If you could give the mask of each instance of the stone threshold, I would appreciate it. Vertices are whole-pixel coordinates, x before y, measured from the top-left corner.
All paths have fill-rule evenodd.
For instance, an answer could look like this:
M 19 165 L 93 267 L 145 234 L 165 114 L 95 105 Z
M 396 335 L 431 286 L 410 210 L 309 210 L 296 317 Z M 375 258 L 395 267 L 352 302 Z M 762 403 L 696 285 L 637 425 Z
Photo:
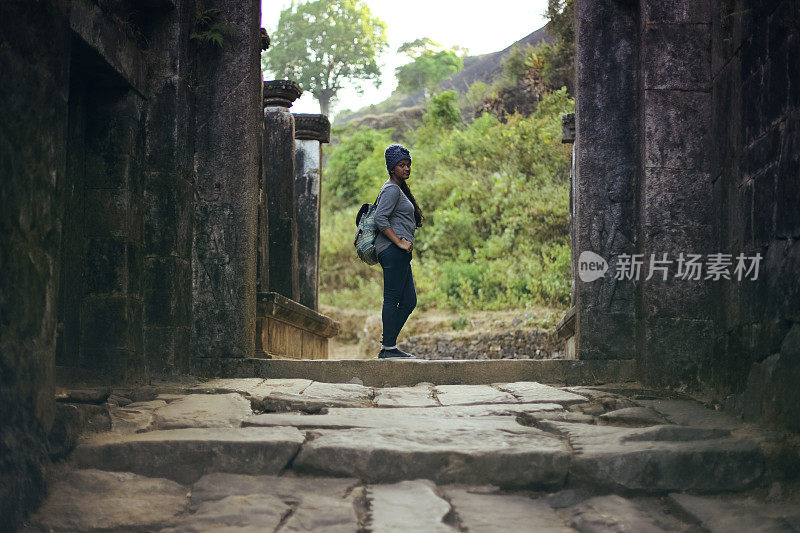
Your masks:
M 423 381 L 437 385 L 458 384 L 485 384 L 506 382 L 529 381 L 566 386 L 591 385 L 637 381 L 635 360 L 487 360 L 448 361 L 426 360 L 302 360 L 247 358 L 198 358 L 193 361 L 193 372 L 198 376 L 212 378 L 242 378 L 249 377 L 295 379 L 303 379 L 331 383 L 357 383 L 371 387 L 412 386 Z

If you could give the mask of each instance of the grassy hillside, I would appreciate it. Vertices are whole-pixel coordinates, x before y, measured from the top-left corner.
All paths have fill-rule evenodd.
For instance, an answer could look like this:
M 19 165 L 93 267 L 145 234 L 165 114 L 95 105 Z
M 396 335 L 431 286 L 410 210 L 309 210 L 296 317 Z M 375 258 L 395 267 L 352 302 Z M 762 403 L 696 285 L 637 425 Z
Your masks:
M 468 124 L 461 120 L 457 94 L 452 91 L 433 96 L 428 103 L 421 127 L 406 134 L 413 159 L 412 176 L 409 183 L 425 214 L 424 226 L 418 229 L 413 266 L 420 307 L 457 310 L 522 308 L 533 305 L 566 306 L 569 301 L 568 190 L 569 148 L 560 143 L 560 115 L 574 111 L 574 103 L 564 89 L 545 93 L 532 116 L 509 115 L 504 122 L 488 113 Z M 328 149 L 323 181 L 323 207 L 321 249 L 321 303 L 342 307 L 375 308 L 381 302 L 382 280 L 379 266 L 369 267 L 358 260 L 352 246 L 355 213 L 362 202 L 372 202 L 387 175 L 382 153 L 391 140 L 391 130 L 360 129 L 355 131 L 338 131 L 339 141 Z

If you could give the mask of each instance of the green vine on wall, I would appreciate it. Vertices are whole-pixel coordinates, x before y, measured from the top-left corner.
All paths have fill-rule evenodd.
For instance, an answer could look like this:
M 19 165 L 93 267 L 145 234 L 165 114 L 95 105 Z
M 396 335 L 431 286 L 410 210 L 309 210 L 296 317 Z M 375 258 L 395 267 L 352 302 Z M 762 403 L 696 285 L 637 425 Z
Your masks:
M 220 9 L 207 9 L 196 14 L 195 21 L 195 30 L 190 35 L 190 39 L 195 40 L 202 44 L 212 45 L 221 48 L 224 44 L 226 40 L 238 36 L 236 28 L 230 25 L 219 22 Z

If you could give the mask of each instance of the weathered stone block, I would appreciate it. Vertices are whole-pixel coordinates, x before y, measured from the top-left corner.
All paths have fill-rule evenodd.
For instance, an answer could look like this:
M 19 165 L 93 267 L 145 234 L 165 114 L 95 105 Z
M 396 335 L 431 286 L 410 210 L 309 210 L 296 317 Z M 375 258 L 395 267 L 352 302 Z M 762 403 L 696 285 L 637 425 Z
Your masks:
M 193 303 L 192 350 L 195 355 L 218 357 L 230 356 L 247 357 L 254 353 L 256 302 L 256 236 L 259 167 L 258 156 L 262 117 L 261 90 L 259 4 L 254 0 L 243 2 L 213 2 L 205 7 L 220 9 L 219 22 L 236 29 L 236 36 L 231 38 L 231 44 L 219 50 L 208 48 L 198 51 L 196 76 L 205 82 L 195 87 L 194 169 L 195 173 L 194 220 L 192 253 L 193 287 Z
M 644 110 L 645 132 L 644 146 L 645 152 L 645 166 L 689 169 L 708 170 L 709 157 L 708 153 L 709 139 L 708 135 L 711 121 L 710 93 L 704 92 L 676 91 L 646 91 L 644 98 L 645 112 Z
M 641 3 L 644 15 L 644 20 L 649 23 L 655 22 L 668 23 L 705 23 L 710 21 L 711 17 L 711 5 L 706 2 L 699 2 L 692 0 L 650 0 Z
M 191 322 L 191 266 L 186 260 L 173 256 L 161 258 L 147 258 L 146 263 L 146 279 L 144 296 L 147 324 L 155 326 L 188 326 Z
M 709 87 L 711 71 L 711 47 L 710 28 L 708 24 L 661 24 L 646 26 L 643 32 L 642 49 L 642 65 L 645 89 L 692 90 L 703 90 Z
M 752 247 L 760 248 L 766 245 L 774 238 L 776 197 L 775 193 L 777 168 L 773 165 L 753 178 L 753 207 L 751 215 L 752 219 L 753 240 Z
M 634 320 L 632 314 L 606 312 L 601 309 L 594 309 L 590 308 L 579 316 L 578 333 L 580 337 L 578 352 L 578 359 L 634 359 L 636 355 L 634 340 Z
M 738 162 L 737 157 L 742 145 L 742 115 L 738 113 L 731 113 L 731 109 L 740 109 L 742 104 L 741 67 L 741 56 L 737 55 L 728 62 L 717 75 L 712 85 L 712 121 L 711 126 L 714 133 L 714 141 L 710 148 L 710 158 L 711 168 L 716 173 L 722 173 L 726 180 L 733 180 L 735 176 L 739 176 L 739 171 L 733 171 Z
M 763 134 L 767 125 L 764 119 L 764 114 L 766 95 L 763 89 L 764 85 L 763 76 L 763 72 L 759 69 L 742 81 L 742 87 L 741 91 L 743 104 L 741 110 L 744 133 L 744 143 L 748 144 Z M 746 64 L 743 59 L 742 66 L 742 73 L 745 74 Z
M 156 327 L 146 326 L 144 332 L 145 354 L 149 369 L 153 372 L 163 373 L 187 371 L 189 367 L 190 347 L 190 327 Z
M 767 294 L 771 295 L 766 301 L 766 310 L 767 316 L 781 317 L 792 322 L 800 322 L 800 286 L 797 282 L 798 276 L 798 265 L 800 265 L 800 242 L 791 240 L 776 240 L 771 243 L 767 249 L 761 264 L 762 273 L 760 275 L 766 277 Z
M 91 238 L 127 237 L 129 233 L 129 214 L 130 195 L 127 189 L 86 189 L 85 195 L 84 233 L 86 237 Z
M 472 419 L 460 421 L 457 426 L 422 432 L 410 432 L 405 428 L 366 428 L 331 430 L 321 430 L 315 439 L 304 444 L 292 467 L 301 471 L 319 472 L 356 477 L 370 481 L 390 482 L 423 478 L 442 483 L 460 483 L 493 484 L 504 486 L 557 485 L 563 482 L 569 459 L 562 442 L 555 437 L 542 431 L 503 421 Z
M 653 386 L 696 386 L 699 368 L 707 364 L 711 354 L 713 326 L 710 320 L 694 320 L 682 318 L 661 318 L 647 317 L 645 321 L 646 334 L 643 343 L 639 348 L 641 355 L 640 359 L 642 367 L 642 381 Z
M 133 472 L 144 475 L 156 475 L 182 483 L 193 483 L 205 474 L 220 472 L 244 474 L 278 474 L 297 452 L 304 439 L 303 435 L 295 428 L 192 428 L 158 431 L 126 435 L 104 434 L 85 442 L 76 449 L 73 455 L 75 463 L 83 467 Z
M 776 222 L 776 236 L 780 238 L 795 237 L 800 237 L 800 207 L 797 200 L 800 196 L 800 146 L 800 119 L 787 120 L 785 129 L 782 133 L 780 155 L 777 171 L 775 218 Z
M 97 470 L 79 470 L 62 475 L 53 485 L 48 499 L 31 521 L 35 527 L 50 531 L 80 531 L 142 529 L 147 530 L 159 530 L 164 526 L 170 524 L 185 511 L 188 501 L 186 488 L 174 482 L 157 478 L 149 478 L 126 472 L 105 472 Z
M 144 256 L 142 248 L 139 244 L 127 243 L 126 246 L 127 270 L 127 281 L 126 292 L 133 297 L 138 299 L 141 298 L 144 284 Z
M 188 259 L 191 245 L 191 221 L 193 206 L 192 184 L 178 175 L 152 172 L 146 174 L 144 199 L 146 207 L 146 214 L 144 224 L 144 245 L 147 253 L 161 256 L 174 255 Z
M 649 226 L 686 226 L 695 221 L 702 221 L 708 210 L 712 197 L 712 192 L 709 172 L 702 171 L 656 168 L 645 168 L 644 173 L 644 182 L 642 186 L 644 195 L 645 224 Z
M 89 239 L 86 244 L 85 275 L 84 279 L 86 292 L 90 294 L 125 294 L 127 287 L 128 262 L 127 255 L 127 246 L 125 242 L 120 240 L 103 240 Z

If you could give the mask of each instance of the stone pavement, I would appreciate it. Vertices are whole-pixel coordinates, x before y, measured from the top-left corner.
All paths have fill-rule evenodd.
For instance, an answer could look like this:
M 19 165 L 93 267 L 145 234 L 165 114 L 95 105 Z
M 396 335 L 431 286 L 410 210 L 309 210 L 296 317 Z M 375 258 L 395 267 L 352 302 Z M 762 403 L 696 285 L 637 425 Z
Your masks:
M 533 382 L 499 383 L 488 385 L 431 385 L 374 388 L 352 383 L 326 383 L 302 379 L 245 378 L 163 384 L 136 389 L 66 391 L 61 399 L 65 407 L 90 412 L 95 431 L 84 436 L 51 481 L 47 500 L 27 524 L 26 531 L 215 531 L 336 532 L 699 531 L 800 531 L 800 509 L 794 486 L 781 480 L 781 469 L 797 463 L 796 449 L 781 446 L 780 436 L 749 426 L 691 400 L 671 398 L 628 384 L 615 387 L 553 387 Z

